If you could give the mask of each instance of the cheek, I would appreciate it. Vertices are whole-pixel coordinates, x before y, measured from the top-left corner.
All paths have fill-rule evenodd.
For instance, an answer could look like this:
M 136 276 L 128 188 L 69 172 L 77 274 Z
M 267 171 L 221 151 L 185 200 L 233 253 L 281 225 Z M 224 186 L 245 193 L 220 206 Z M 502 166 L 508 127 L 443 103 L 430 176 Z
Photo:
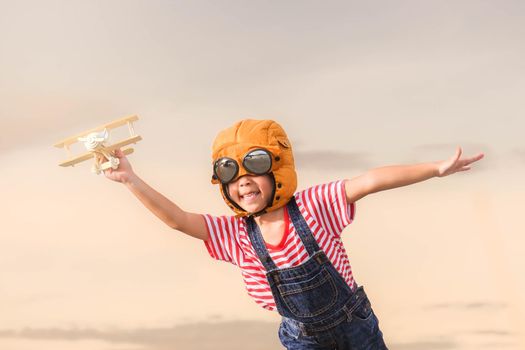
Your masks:
M 230 186 L 227 187 L 228 193 L 228 195 L 233 198 L 236 197 L 234 198 L 238 197 L 238 191 L 237 191 L 235 186 L 228 185 Z
M 261 188 L 263 189 L 266 194 L 266 196 L 270 196 L 272 193 L 273 189 L 273 185 L 271 181 L 269 181 L 265 183 L 264 184 Z

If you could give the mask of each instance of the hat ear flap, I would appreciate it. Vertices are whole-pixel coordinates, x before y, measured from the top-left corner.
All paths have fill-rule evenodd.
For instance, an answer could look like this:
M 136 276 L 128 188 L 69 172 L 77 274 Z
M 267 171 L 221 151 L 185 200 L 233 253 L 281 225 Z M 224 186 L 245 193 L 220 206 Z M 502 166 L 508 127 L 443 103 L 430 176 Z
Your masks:
M 228 184 L 221 184 L 221 193 L 223 197 L 223 198 L 229 207 L 240 216 L 245 216 L 250 214 L 246 211 L 241 207 L 230 197 L 228 189 Z

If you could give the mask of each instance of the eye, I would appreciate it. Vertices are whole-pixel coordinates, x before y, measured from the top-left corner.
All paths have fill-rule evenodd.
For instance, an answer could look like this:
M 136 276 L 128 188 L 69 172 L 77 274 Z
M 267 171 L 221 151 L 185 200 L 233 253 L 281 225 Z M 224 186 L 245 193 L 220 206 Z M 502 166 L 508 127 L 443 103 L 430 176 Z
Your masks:
M 266 173 L 271 170 L 272 165 L 271 156 L 267 151 L 260 149 L 249 152 L 244 158 L 243 161 L 243 166 L 250 172 L 254 174 L 261 175 Z
M 235 160 L 228 158 L 223 158 L 215 162 L 214 168 L 214 173 L 222 183 L 227 183 L 231 181 L 236 177 L 238 170 L 238 166 Z

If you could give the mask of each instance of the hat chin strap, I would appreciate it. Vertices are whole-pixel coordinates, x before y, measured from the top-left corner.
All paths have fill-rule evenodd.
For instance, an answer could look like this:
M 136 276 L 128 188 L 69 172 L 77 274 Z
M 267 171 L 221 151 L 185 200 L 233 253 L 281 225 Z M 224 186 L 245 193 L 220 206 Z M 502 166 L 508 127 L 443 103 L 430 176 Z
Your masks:
M 270 177 L 272 181 L 272 193 L 270 197 L 269 203 L 266 206 L 266 207 L 259 211 L 255 213 L 248 213 L 245 209 L 240 206 L 233 200 L 230 197 L 227 184 L 222 184 L 223 188 L 223 193 L 224 193 L 227 200 L 235 207 L 243 212 L 248 214 L 247 216 L 253 217 L 257 217 L 262 215 L 266 213 L 267 208 L 272 206 L 275 194 L 276 189 L 275 182 L 275 178 L 273 172 L 271 172 L 267 174 L 271 176 Z
M 241 207 L 236 203 L 236 202 L 232 200 L 229 194 L 228 188 L 228 184 L 221 184 L 223 191 L 223 193 L 227 200 L 236 208 L 242 211 L 246 211 Z

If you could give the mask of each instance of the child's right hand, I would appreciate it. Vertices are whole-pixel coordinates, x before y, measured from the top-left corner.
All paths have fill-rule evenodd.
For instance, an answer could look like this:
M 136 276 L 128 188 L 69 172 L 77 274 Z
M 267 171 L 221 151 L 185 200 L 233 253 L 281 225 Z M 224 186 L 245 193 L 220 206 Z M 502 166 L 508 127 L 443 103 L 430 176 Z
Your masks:
M 114 169 L 110 168 L 104 171 L 104 175 L 109 179 L 117 182 L 124 183 L 128 182 L 134 174 L 130 163 L 127 158 L 124 154 L 120 149 L 115 149 L 115 155 L 120 161 L 118 168 Z

